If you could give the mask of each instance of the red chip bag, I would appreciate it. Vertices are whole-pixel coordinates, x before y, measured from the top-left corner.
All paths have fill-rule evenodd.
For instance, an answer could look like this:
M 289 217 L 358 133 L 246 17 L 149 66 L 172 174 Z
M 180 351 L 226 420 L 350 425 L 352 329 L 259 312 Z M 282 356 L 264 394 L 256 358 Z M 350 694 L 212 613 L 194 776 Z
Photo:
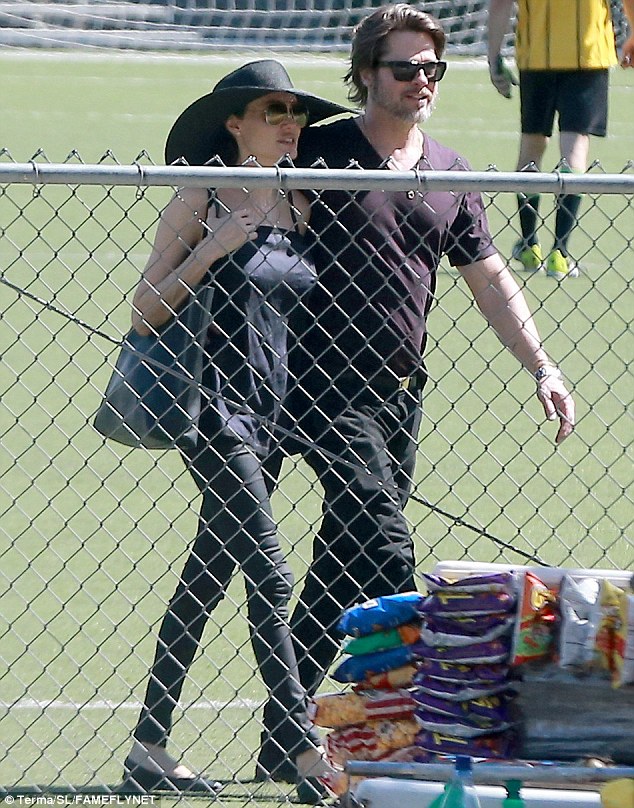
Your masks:
M 335 766 L 344 767 L 347 760 L 378 760 L 384 758 L 388 753 L 411 746 L 420 728 L 415 719 L 409 720 L 381 721 L 371 721 L 355 726 L 334 730 L 326 736 L 325 745 L 328 760 Z
M 553 641 L 556 618 L 555 606 L 556 602 L 556 595 L 536 576 L 532 572 L 525 571 L 522 576 L 513 641 L 511 656 L 511 665 L 515 666 L 545 658 L 550 655 Z
M 318 695 L 313 697 L 309 705 L 309 716 L 316 726 L 338 728 L 358 724 L 371 720 L 411 718 L 416 704 L 407 690 L 394 690 L 388 691 L 370 690 L 352 692 Z

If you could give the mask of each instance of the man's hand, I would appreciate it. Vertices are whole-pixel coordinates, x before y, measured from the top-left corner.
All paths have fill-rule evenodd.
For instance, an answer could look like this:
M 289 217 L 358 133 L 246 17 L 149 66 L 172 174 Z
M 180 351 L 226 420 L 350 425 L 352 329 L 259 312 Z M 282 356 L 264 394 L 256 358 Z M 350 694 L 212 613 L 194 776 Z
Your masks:
M 499 53 L 496 58 L 489 62 L 489 69 L 491 81 L 494 86 L 500 94 L 506 98 L 511 98 L 512 94 L 512 86 L 518 86 L 518 80 L 511 70 L 507 67 L 501 55 Z
M 554 375 L 548 375 L 538 382 L 537 395 L 543 406 L 548 420 L 554 420 L 559 419 L 560 425 L 556 438 L 556 443 L 559 444 L 573 432 L 575 424 L 575 406 L 571 395 L 567 390 L 562 380 Z
M 621 67 L 626 68 L 634 68 L 634 33 L 632 33 L 623 45 L 620 62 Z

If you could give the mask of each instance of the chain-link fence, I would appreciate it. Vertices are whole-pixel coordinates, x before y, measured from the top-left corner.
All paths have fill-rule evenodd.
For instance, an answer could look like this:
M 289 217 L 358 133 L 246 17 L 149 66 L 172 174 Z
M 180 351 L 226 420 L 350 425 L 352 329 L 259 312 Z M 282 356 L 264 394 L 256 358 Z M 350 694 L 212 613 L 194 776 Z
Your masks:
M 632 238 L 634 174 L 605 175 L 597 165 L 587 175 L 478 172 L 395 172 L 163 167 L 4 162 L 0 167 L 0 224 L 2 228 L 0 408 L 0 494 L 2 657 L 0 720 L 0 786 L 11 791 L 106 791 L 117 788 L 143 698 L 160 623 L 196 534 L 201 495 L 177 453 L 130 449 L 103 439 L 92 424 L 130 319 L 132 295 L 149 256 L 159 215 L 176 187 L 278 188 L 285 193 L 304 188 L 405 193 L 425 204 L 430 192 L 481 190 L 498 250 L 508 257 L 519 236 L 515 195 L 541 193 L 542 242 L 550 247 L 557 196 L 565 192 L 584 195 L 570 249 L 581 274 L 561 282 L 542 273 L 515 272 L 551 358 L 560 365 L 577 402 L 578 425 L 573 436 L 556 449 L 554 424 L 545 423 L 532 378 L 502 346 L 483 319 L 458 272 L 442 260 L 429 316 L 423 411 L 411 496 L 406 509 L 419 571 L 431 570 L 437 560 L 450 559 L 629 569 L 634 561 L 632 526 Z M 291 786 L 252 782 L 265 692 L 249 642 L 243 580 L 236 574 L 209 620 L 202 647 L 186 677 L 169 748 L 175 756 L 227 783 L 218 801 L 277 801 L 292 797 Z M 272 502 L 281 545 L 295 578 L 296 598 L 311 559 L 313 538 L 321 520 L 322 492 L 315 472 L 304 462 L 299 451 L 285 459 Z

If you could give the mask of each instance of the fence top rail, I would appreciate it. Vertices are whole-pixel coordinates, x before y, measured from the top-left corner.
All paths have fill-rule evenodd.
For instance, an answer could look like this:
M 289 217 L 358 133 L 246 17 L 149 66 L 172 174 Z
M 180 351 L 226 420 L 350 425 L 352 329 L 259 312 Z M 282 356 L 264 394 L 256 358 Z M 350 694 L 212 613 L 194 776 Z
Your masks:
M 305 169 L 281 167 L 269 168 L 243 167 L 155 166 L 136 163 L 130 165 L 68 164 L 30 162 L 0 164 L 0 184 L 28 184 L 38 186 L 49 184 L 80 185 L 118 185 L 142 188 L 153 186 L 199 187 L 280 187 L 284 189 L 347 190 L 374 190 L 422 192 L 435 191 L 465 191 L 549 193 L 634 194 L 634 174 L 574 174 L 557 171 L 550 173 L 530 172 L 466 171 L 391 171 L 354 168 L 338 169 L 316 168 Z
M 520 764 L 482 762 L 474 764 L 473 773 L 475 782 L 481 784 L 504 784 L 511 779 L 515 779 L 533 784 L 568 784 L 573 785 L 594 784 L 620 778 L 632 778 L 634 774 L 634 767 L 622 766 L 595 768 L 571 764 Z M 351 776 L 362 776 L 397 777 L 418 780 L 432 780 L 445 782 L 452 778 L 454 768 L 453 764 L 443 763 L 407 763 L 371 761 L 348 761 L 345 767 L 346 772 Z

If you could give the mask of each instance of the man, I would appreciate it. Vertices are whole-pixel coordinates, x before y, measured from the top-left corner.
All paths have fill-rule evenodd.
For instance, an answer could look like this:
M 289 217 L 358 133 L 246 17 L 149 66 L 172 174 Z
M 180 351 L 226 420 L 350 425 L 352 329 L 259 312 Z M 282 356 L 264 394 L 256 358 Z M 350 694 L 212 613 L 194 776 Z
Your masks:
M 422 359 L 426 341 L 426 318 L 433 301 L 438 263 L 444 254 L 460 270 L 478 306 L 500 338 L 536 380 L 537 392 L 549 420 L 559 418 L 558 443 L 573 432 L 574 403 L 543 348 L 521 291 L 492 244 L 480 194 L 472 193 L 426 192 L 421 194 L 376 190 L 364 192 L 322 191 L 313 205 L 310 226 L 316 233 L 314 251 L 319 277 L 315 292 L 309 299 L 309 328 L 301 337 L 294 367 L 299 383 L 288 404 L 303 440 L 302 451 L 324 488 L 323 520 L 313 545 L 313 560 L 291 621 L 302 682 L 309 693 L 315 693 L 340 647 L 336 624 L 345 609 L 362 599 L 415 589 L 413 543 L 404 514 L 416 454 L 421 394 L 426 376 Z M 353 39 L 351 65 L 347 78 L 350 99 L 363 107 L 363 114 L 304 132 L 300 147 L 302 165 L 310 165 L 321 157 L 329 168 L 342 168 L 354 163 L 365 169 L 403 170 L 464 169 L 465 161 L 424 134 L 418 127 L 431 113 L 446 66 L 441 60 L 446 38 L 438 21 L 413 6 L 402 3 L 377 9 L 358 26 Z M 282 744 L 265 709 L 265 727 L 256 778 L 292 779 L 293 771 L 281 754 Z
M 605 137 L 607 128 L 609 68 L 618 63 L 609 0 L 518 0 L 515 54 L 518 68 L 521 109 L 521 136 L 517 170 L 540 170 L 543 156 L 553 130 L 554 116 L 558 115 L 562 169 L 582 173 L 588 169 L 589 135 Z M 579 272 L 568 251 L 568 242 L 577 220 L 581 197 L 575 194 L 563 194 L 557 201 L 554 244 L 546 260 L 546 274 L 559 280 L 578 276 Z M 508 29 L 513 0 L 491 0 L 488 21 L 488 57 L 491 80 L 500 94 L 507 98 L 511 98 L 511 86 L 518 81 L 504 64 L 501 55 L 502 42 Z M 537 232 L 539 220 L 539 194 L 517 196 L 522 237 L 513 250 L 513 255 L 527 271 L 541 271 L 544 261 Z M 634 67 L 634 35 L 632 31 L 623 48 L 621 63 L 623 67 Z M 630 27 L 634 26 L 634 0 L 624 0 L 624 8 Z

